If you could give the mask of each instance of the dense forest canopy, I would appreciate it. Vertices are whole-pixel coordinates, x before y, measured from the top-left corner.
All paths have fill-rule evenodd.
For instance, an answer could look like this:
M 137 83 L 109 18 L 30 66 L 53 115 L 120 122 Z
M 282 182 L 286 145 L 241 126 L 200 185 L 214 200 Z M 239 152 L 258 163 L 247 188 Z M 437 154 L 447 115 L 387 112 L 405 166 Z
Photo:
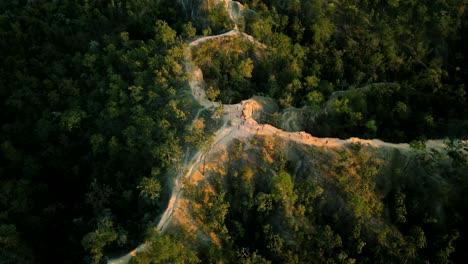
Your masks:
M 466 137 L 468 128 L 467 80 L 468 76 L 466 43 L 468 34 L 467 0 L 403 1 L 392 0 L 317 1 L 307 0 L 239 1 L 251 10 L 238 21 L 231 21 L 223 5 L 214 5 L 215 1 L 87 0 L 42 1 L 6 0 L 0 2 L 0 98 L 2 105 L 0 141 L 0 258 L 2 263 L 45 263 L 55 259 L 65 263 L 98 263 L 133 248 L 149 236 L 154 249 L 134 260 L 141 263 L 188 262 L 239 259 L 246 263 L 299 262 L 312 258 L 339 263 L 352 259 L 369 263 L 391 259 L 396 262 L 423 260 L 448 263 L 463 255 L 461 246 L 466 240 L 466 227 L 461 227 L 467 211 L 463 203 L 466 193 L 466 162 L 456 148 L 449 157 L 461 163 L 454 169 L 440 171 L 442 189 L 434 182 L 425 183 L 444 199 L 443 208 L 454 222 L 432 225 L 433 218 L 424 214 L 426 192 L 417 182 L 408 182 L 405 188 L 396 187 L 374 200 L 392 212 L 383 212 L 382 206 L 363 199 L 381 192 L 364 193 L 358 189 L 342 189 L 342 194 L 353 207 L 352 235 L 332 213 L 315 215 L 313 209 L 329 208 L 320 201 L 329 196 L 320 189 L 340 188 L 346 171 L 339 166 L 353 163 L 356 171 L 370 176 L 358 184 L 374 191 L 374 172 L 364 171 L 365 166 L 343 152 L 342 164 L 337 164 L 333 176 L 336 181 L 323 186 L 304 178 L 294 180 L 294 172 L 280 154 L 272 154 L 276 160 L 274 173 L 250 171 L 248 167 L 229 172 L 226 183 L 214 177 L 212 185 L 218 188 L 212 199 L 219 210 L 211 214 L 206 229 L 222 235 L 223 251 L 213 247 L 200 249 L 188 244 L 183 234 L 166 236 L 146 231 L 149 226 L 154 226 L 167 202 L 171 178 L 183 159 L 185 146 L 201 147 L 204 137 L 195 133 L 190 125 L 198 109 L 189 92 L 184 64 L 185 42 L 195 36 L 223 33 L 237 27 L 268 47 L 262 51 L 242 42 L 214 51 L 217 43 L 195 50 L 195 59 L 207 76 L 207 92 L 211 100 L 234 103 L 258 93 L 271 97 L 282 107 L 303 107 L 311 118 L 304 124 L 305 130 L 316 136 L 378 138 L 398 142 L 427 138 Z M 373 214 L 387 214 L 391 221 L 383 238 L 362 227 Z M 306 230 L 295 248 L 284 234 L 299 228 Z M 302 222 L 274 226 L 280 218 L 298 215 Z M 261 231 L 253 240 L 244 229 L 252 223 Z M 371 243 L 380 242 L 375 248 L 361 250 L 362 243 Z M 157 258 L 151 253 L 163 249 L 171 252 Z M 239 173 L 243 175 L 260 175 L 241 183 Z M 299 246 L 316 249 L 307 256 Z M 332 95 L 338 91 L 353 91 L 338 97 Z M 453 186 L 459 186 L 452 197 L 447 193 Z M 369 87 L 365 93 L 354 92 L 363 87 Z M 415 211 L 404 209 L 409 203 Z M 432 160 L 425 156 L 417 162 Z M 194 201 L 198 192 L 191 190 Z M 245 195 L 237 202 L 236 195 Z M 253 246 L 266 241 L 260 248 Z
M 466 206 L 463 201 L 466 196 L 466 156 L 462 164 L 451 158 L 456 166 L 447 166 L 447 155 L 435 152 L 425 152 L 419 143 L 412 144 L 415 155 L 411 157 L 397 149 L 388 149 L 387 152 L 369 148 L 359 143 L 354 144 L 348 149 L 330 150 L 286 142 L 275 136 L 256 136 L 249 142 L 235 139 L 228 150 L 230 159 L 220 168 L 215 169 L 206 180 L 186 187 L 185 192 L 192 203 L 189 207 L 193 212 L 193 218 L 204 234 L 209 234 L 213 240 L 209 246 L 203 246 L 203 239 L 199 239 L 201 263 L 212 263 L 223 261 L 230 263 L 461 263 L 465 255 L 464 248 L 466 229 L 462 219 L 466 219 Z M 459 145 L 453 141 L 450 149 L 456 153 Z M 148 255 L 142 255 L 135 258 L 135 263 L 143 259 Z M 284 147 L 288 148 L 295 155 L 286 155 Z M 153 249 L 153 253 L 156 258 L 159 250 Z M 176 238 L 182 236 L 178 233 L 170 235 Z
M 465 48 L 468 24 L 465 9 L 467 1 L 291 1 L 241 1 L 256 12 L 249 12 L 237 23 L 240 29 L 250 34 L 270 48 L 261 61 L 254 61 L 254 67 L 247 85 L 240 86 L 236 83 L 220 82 L 229 87 L 224 89 L 241 91 L 247 86 L 250 94 L 264 94 L 275 98 L 284 108 L 289 106 L 319 108 L 333 92 L 354 89 L 373 84 L 388 84 L 384 91 L 377 89 L 358 98 L 340 98 L 335 112 L 319 115 L 318 123 L 310 122 L 313 126 L 305 127 L 312 135 L 342 137 L 376 137 L 392 141 L 402 142 L 420 138 L 466 137 L 468 109 L 466 84 L 468 73 L 466 66 L 467 52 Z M 232 28 L 224 22 L 222 12 L 218 20 L 209 20 L 217 28 L 224 26 L 226 31 Z M 221 92 L 221 101 L 226 102 L 247 98 L 240 98 Z M 202 17 L 193 22 L 201 30 L 206 30 L 206 19 Z M 202 56 L 211 56 L 214 65 L 226 58 L 209 52 Z M 221 74 L 218 79 L 232 79 L 229 74 Z
M 4 263 L 44 263 L 54 258 L 64 263 L 80 263 L 89 252 L 95 260 L 100 259 L 105 249 L 125 251 L 141 241 L 146 227 L 156 220 L 164 196 L 165 174 L 173 170 L 182 157 L 183 134 L 194 109 L 187 95 L 185 73 L 183 67 L 183 47 L 178 34 L 164 21 L 158 20 L 159 8 L 137 1 L 2 1 L 0 5 L 0 80 L 2 108 L 1 156 L 0 257 Z

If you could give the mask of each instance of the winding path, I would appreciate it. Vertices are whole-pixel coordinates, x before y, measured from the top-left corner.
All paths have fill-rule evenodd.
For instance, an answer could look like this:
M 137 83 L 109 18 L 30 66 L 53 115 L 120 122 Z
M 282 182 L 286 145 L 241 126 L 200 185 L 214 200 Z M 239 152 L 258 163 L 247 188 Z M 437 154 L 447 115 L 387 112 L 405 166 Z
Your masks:
M 275 135 L 287 140 L 296 142 L 302 144 L 335 148 L 342 147 L 357 142 L 374 147 L 385 147 L 398 149 L 406 151 L 410 149 L 408 144 L 399 144 L 387 143 L 377 139 L 371 140 L 365 140 L 354 138 L 343 140 L 332 138 L 316 138 L 304 132 L 286 132 L 268 124 L 259 124 L 252 118 L 254 111 L 262 111 L 262 106 L 256 99 L 247 99 L 238 104 L 223 105 L 223 116 L 224 124 L 215 134 L 213 144 L 209 150 L 200 150 L 194 154 L 190 161 L 188 156 L 190 151 L 187 147 L 183 168 L 176 178 L 173 190 L 167 208 L 163 214 L 156 228 L 160 232 L 164 232 L 171 221 L 175 212 L 179 205 L 179 201 L 183 194 L 183 190 L 181 186 L 183 178 L 190 179 L 193 175 L 194 171 L 202 166 L 203 159 L 214 149 L 220 146 L 227 146 L 233 138 L 241 138 L 248 139 L 255 135 Z M 212 109 L 220 106 L 219 103 L 209 101 L 206 96 L 203 86 L 203 75 L 201 71 L 193 62 L 191 56 L 191 48 L 199 46 L 207 42 L 224 38 L 243 37 L 259 47 L 266 48 L 264 44 L 260 43 L 250 36 L 237 30 L 232 30 L 223 34 L 212 36 L 202 37 L 191 42 L 185 51 L 185 63 L 186 69 L 190 76 L 189 85 L 191 89 L 193 96 L 202 107 L 199 113 L 204 109 Z M 128 263 L 130 259 L 138 253 L 147 249 L 147 244 L 143 243 L 126 255 L 116 259 L 109 260 L 108 264 Z M 432 148 L 440 150 L 445 149 L 445 144 L 440 140 L 430 140 L 426 142 L 427 149 Z
M 203 88 L 203 78 L 201 70 L 194 65 L 191 56 L 191 49 L 212 40 L 218 40 L 223 38 L 227 38 L 243 36 L 254 44 L 258 44 L 252 37 L 237 30 L 233 30 L 223 34 L 212 36 L 203 37 L 191 42 L 185 52 L 186 69 L 190 76 L 189 83 L 193 96 L 202 107 L 197 114 L 197 117 L 201 110 L 219 107 L 219 103 L 210 101 L 206 98 L 206 94 Z M 184 194 L 181 186 L 183 176 L 190 178 L 193 173 L 194 169 L 200 166 L 203 159 L 209 152 L 205 153 L 201 150 L 194 154 L 193 158 L 188 162 L 189 149 L 187 148 L 185 160 L 183 168 L 176 178 L 174 186 L 167 208 L 163 214 L 156 228 L 159 232 L 163 232 L 169 224 L 178 205 L 180 197 Z M 224 110 L 224 124 L 215 134 L 214 144 L 211 146 L 211 150 L 220 143 L 233 131 L 233 126 L 227 127 L 229 117 L 240 116 L 240 108 L 236 105 L 228 105 Z M 146 250 L 148 246 L 146 243 L 143 243 L 127 254 L 119 258 L 109 260 L 107 264 L 119 264 L 128 263 L 130 259 L 138 253 Z M 240 122 L 239 120 L 235 121 L 230 124 L 236 124 Z M 235 107 L 238 111 L 234 111 Z

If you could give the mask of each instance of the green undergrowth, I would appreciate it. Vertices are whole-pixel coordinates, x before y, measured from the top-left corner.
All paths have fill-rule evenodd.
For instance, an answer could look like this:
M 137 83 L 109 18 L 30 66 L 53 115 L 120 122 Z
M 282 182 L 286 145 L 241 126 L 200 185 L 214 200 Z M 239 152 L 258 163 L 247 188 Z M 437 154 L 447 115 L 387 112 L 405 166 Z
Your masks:
M 443 263 L 455 261 L 453 252 L 460 247 L 464 240 L 461 235 L 465 230 L 463 226 L 464 192 L 467 186 L 464 174 L 467 170 L 466 159 L 461 162 L 456 161 L 455 154 L 446 155 L 435 151 L 427 152 L 417 149 L 406 151 L 395 149 L 373 148 L 365 145 L 355 144 L 339 149 L 298 145 L 294 143 L 287 143 L 275 137 L 256 136 L 249 142 L 235 139 L 228 149 L 228 159 L 214 171 L 206 172 L 207 178 L 197 185 L 186 186 L 185 195 L 191 202 L 193 220 L 210 239 L 209 243 L 201 243 L 197 250 L 199 259 L 203 262 L 251 263 L 254 259 L 258 263 L 362 263 L 391 262 L 408 263 L 439 262 Z M 455 153 L 460 153 L 460 145 L 454 148 Z

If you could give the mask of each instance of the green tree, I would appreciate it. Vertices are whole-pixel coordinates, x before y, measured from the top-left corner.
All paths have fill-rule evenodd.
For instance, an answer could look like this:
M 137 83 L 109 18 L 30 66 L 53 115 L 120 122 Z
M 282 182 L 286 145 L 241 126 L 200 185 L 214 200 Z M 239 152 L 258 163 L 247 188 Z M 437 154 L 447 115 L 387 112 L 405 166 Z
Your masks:
M 185 23 L 182 27 L 182 31 L 181 35 L 184 37 L 189 38 L 194 37 L 196 34 L 196 28 L 194 27 L 193 26 L 191 22 L 187 22 L 189 23 Z
M 272 181 L 272 195 L 276 201 L 281 201 L 284 207 L 287 216 L 290 216 L 292 212 L 292 208 L 298 196 L 294 192 L 294 184 L 291 178 L 290 174 L 285 171 L 281 171 L 274 175 Z
M 317 111 L 320 109 L 322 104 L 324 100 L 324 98 L 323 94 L 316 90 L 310 92 L 306 95 L 306 99 L 308 103 L 308 104 L 312 110 Z
M 140 190 L 140 196 L 144 198 L 144 199 L 148 199 L 151 203 L 158 199 L 161 190 L 161 186 L 159 182 L 156 178 L 152 177 L 143 177 L 140 182 L 140 183 L 137 188 L 138 189 Z
M 89 251 L 91 255 L 92 261 L 94 263 L 99 263 L 103 255 L 103 251 L 105 246 L 110 244 L 118 239 L 118 234 L 114 227 L 114 225 L 112 221 L 108 215 L 104 215 L 99 221 L 96 230 L 89 233 L 84 236 L 82 240 L 82 244 L 85 250 Z
M 256 252 L 251 253 L 245 248 L 243 248 L 238 251 L 237 252 L 239 263 L 244 264 L 269 264 L 272 262 L 270 261 L 269 261 L 262 256 L 260 255 Z
M 181 242 L 166 235 L 159 234 L 156 230 L 152 230 L 150 234 L 149 240 L 146 242 L 149 247 L 145 250 L 139 253 L 133 258 L 132 257 L 131 263 L 138 264 L 148 264 L 171 263 L 176 263 L 180 264 L 185 263 L 200 263 L 195 251 L 191 249 L 185 245 Z
M 406 209 L 405 202 L 406 196 L 405 194 L 401 192 L 397 192 L 395 195 L 394 203 L 395 203 L 394 207 L 395 213 L 395 222 L 399 224 L 402 224 L 406 222 L 407 211 Z
M 155 24 L 154 30 L 155 34 L 155 39 L 166 46 L 166 47 L 169 45 L 174 44 L 176 36 L 176 31 L 175 31 L 168 25 L 166 21 L 158 20 L 157 20 Z

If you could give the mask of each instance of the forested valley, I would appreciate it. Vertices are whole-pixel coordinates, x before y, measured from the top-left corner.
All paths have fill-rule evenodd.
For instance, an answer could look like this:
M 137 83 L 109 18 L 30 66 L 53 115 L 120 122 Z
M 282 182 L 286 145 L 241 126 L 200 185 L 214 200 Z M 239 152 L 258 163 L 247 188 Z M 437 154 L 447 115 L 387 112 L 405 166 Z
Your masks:
M 464 247 L 468 242 L 466 194 L 468 186 L 467 147 L 468 116 L 467 85 L 468 0 L 387 0 L 316 1 L 312 0 L 265 0 L 239 1 L 245 7 L 234 21 L 226 11 L 227 1 L 201 0 L 69 0 L 47 1 L 5 0 L 0 2 L 0 96 L 2 104 L 0 143 L 0 263 L 105 263 L 109 258 L 125 254 L 144 241 L 149 241 L 149 249 L 130 260 L 134 263 L 460 263 L 467 258 Z M 315 137 L 379 139 L 396 143 L 410 143 L 411 151 L 380 152 L 360 144 L 332 151 L 287 143 L 275 138 L 256 136 L 249 141 L 233 140 L 227 152 L 229 157 L 220 170 L 203 171 L 205 178 L 196 185 L 183 184 L 190 214 L 201 235 L 197 237 L 183 229 L 173 228 L 162 234 L 154 230 L 169 201 L 173 179 L 190 153 L 187 149 L 206 148 L 210 141 L 200 134 L 212 132 L 218 123 L 211 123 L 193 138 L 193 122 L 200 108 L 190 90 L 186 61 L 187 43 L 198 37 L 224 33 L 234 29 L 252 36 L 261 46 L 239 39 L 209 42 L 192 50 L 193 61 L 203 72 L 207 99 L 230 105 L 257 95 L 272 98 L 280 108 L 267 120 L 281 129 L 283 110 L 295 109 L 301 112 L 301 129 Z M 426 139 L 445 139 L 445 153 L 426 150 Z M 208 122 L 212 116 L 207 109 L 202 116 Z
M 231 263 L 462 263 L 466 253 L 462 250 L 466 242 L 464 222 L 467 207 L 463 204 L 467 189 L 466 172 L 468 168 L 465 157 L 463 161 L 435 152 L 427 152 L 415 143 L 412 147 L 412 155 L 396 149 L 385 151 L 369 148 L 365 144 L 355 143 L 348 149 L 332 151 L 324 147 L 311 147 L 284 141 L 275 136 L 255 136 L 251 141 L 235 140 L 227 151 L 229 158 L 222 168 L 216 167 L 204 181 L 186 186 L 186 194 L 192 203 L 189 207 L 195 221 L 203 232 L 211 237 L 211 244 L 203 246 L 203 239 L 199 239 L 200 263 L 216 263 L 220 261 Z M 175 230 L 170 236 L 185 241 L 195 239 L 180 230 Z M 145 256 L 137 256 L 135 263 L 149 263 L 143 261 Z M 160 251 L 154 247 L 152 252 L 157 260 Z M 450 150 L 456 153 L 459 146 L 452 144 Z M 453 167 L 447 165 L 447 159 L 455 163 Z M 184 262 L 189 258 L 181 256 Z
M 466 66 L 467 51 L 464 47 L 468 35 L 467 28 L 466 1 L 280 1 L 241 1 L 256 11 L 247 13 L 237 24 L 240 29 L 270 47 L 260 59 L 246 49 L 244 54 L 233 59 L 238 68 L 241 60 L 251 59 L 255 65 L 249 75 L 240 76 L 247 84 L 240 83 L 225 63 L 227 56 L 219 56 L 222 50 L 211 53 L 213 49 L 206 48 L 208 52 L 202 56 L 211 56 L 210 63 L 201 65 L 208 78 L 217 80 L 224 85 L 219 99 L 226 103 L 245 99 L 244 95 L 263 94 L 277 99 L 282 107 L 292 106 L 310 108 L 313 112 L 320 108 L 335 91 L 355 90 L 364 87 L 370 88 L 368 93 L 353 93 L 335 98 L 333 111 L 318 115 L 312 126 L 305 126 L 305 130 L 316 136 L 379 138 L 394 142 L 404 142 L 423 138 L 466 137 L 467 125 L 466 83 L 468 74 Z M 214 32 L 219 32 L 219 28 L 230 30 L 231 24 L 226 25 L 225 19 L 212 19 Z M 207 22 L 200 20 L 198 24 L 203 28 Z
M 167 174 L 175 170 L 183 155 L 181 147 L 186 124 L 192 118 L 195 107 L 188 97 L 183 62 L 183 45 L 180 34 L 158 17 L 166 11 L 150 1 L 1 1 L 0 6 L 0 95 L 2 102 L 2 113 L 0 190 L 0 258 L 2 263 L 47 263 L 53 260 L 63 263 L 96 262 L 107 252 L 125 251 L 141 241 L 147 227 L 157 220 L 167 192 L 164 188 Z

